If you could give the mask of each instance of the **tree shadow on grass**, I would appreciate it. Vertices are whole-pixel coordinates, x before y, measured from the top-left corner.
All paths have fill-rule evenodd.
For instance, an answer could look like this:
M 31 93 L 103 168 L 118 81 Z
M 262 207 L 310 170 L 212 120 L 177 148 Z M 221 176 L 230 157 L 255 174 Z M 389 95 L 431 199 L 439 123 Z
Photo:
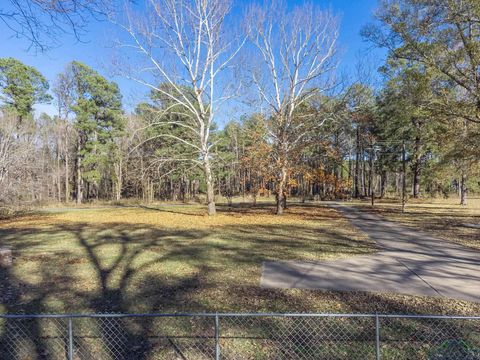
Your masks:
M 27 240 L 39 231 L 34 229 L 17 232 L 16 236 L 22 238 L 14 245 L 14 252 L 19 255 L 15 262 L 27 262 L 32 264 L 27 270 L 32 272 L 31 279 L 13 268 L 2 268 L 0 272 L 0 281 L 2 312 L 36 314 L 54 309 L 59 312 L 118 313 L 127 313 L 133 311 L 129 304 L 135 304 L 135 299 L 148 299 L 151 303 L 144 307 L 145 312 L 161 311 L 172 295 L 181 302 L 184 294 L 198 286 L 197 272 L 206 271 L 201 267 L 175 281 L 167 281 L 160 268 L 157 276 L 146 273 L 142 281 L 127 289 L 132 279 L 146 270 L 161 266 L 163 261 L 181 255 L 181 251 L 173 246 L 162 248 L 164 239 L 181 236 L 194 241 L 202 236 L 202 233 L 156 231 L 152 239 L 131 236 L 130 232 L 144 228 L 133 229 L 122 226 L 97 227 L 93 229 L 86 224 L 74 225 L 61 225 L 42 230 L 43 233 L 54 235 L 60 232 L 69 235 L 75 249 L 70 254 L 59 250 L 49 254 L 29 254 L 30 247 L 35 247 L 36 242 Z M 77 334 L 84 331 L 86 336 L 76 336 L 76 352 L 97 354 L 96 358 L 132 358 L 130 353 L 135 352 L 135 358 L 141 359 L 138 349 L 133 344 L 144 343 L 140 331 L 130 331 L 123 319 L 103 319 L 74 319 Z M 24 354 L 35 353 L 38 358 L 49 358 L 48 341 L 41 328 L 47 320 L 35 319 L 31 320 L 6 319 L 0 334 L 0 353 L 11 354 L 11 358 L 20 358 Z M 142 324 L 144 332 L 148 332 L 148 318 Z M 156 296 L 150 294 L 152 287 L 156 289 Z M 87 271 L 86 276 L 80 276 L 77 272 Z M 199 248 L 195 255 L 201 259 L 201 252 Z M 65 321 L 59 321 L 62 327 L 65 327 Z M 96 337 L 99 341 L 91 341 Z M 144 256 L 148 251 L 150 256 Z
M 141 225 L 110 224 L 106 225 L 74 224 L 54 224 L 44 229 L 0 230 L 1 241 L 12 245 L 17 258 L 13 267 L 0 269 L 0 299 L 5 313 L 40 313 L 52 311 L 66 313 L 148 313 L 248 311 L 301 312 L 338 311 L 339 304 L 346 311 L 371 311 L 377 303 L 384 304 L 384 309 L 393 309 L 397 312 L 412 312 L 409 301 L 399 302 L 393 299 L 355 294 L 301 290 L 261 289 L 259 285 L 261 262 L 269 259 L 296 260 L 304 254 L 319 253 L 334 255 L 339 252 L 346 254 L 360 254 L 370 250 L 365 244 L 356 242 L 329 229 L 306 229 L 302 226 L 278 225 L 258 226 L 224 226 L 212 237 L 211 230 L 171 230 Z M 75 353 L 84 358 L 103 358 L 150 359 L 155 354 L 164 354 L 168 358 L 211 358 L 213 329 L 211 318 L 135 318 L 90 319 L 74 319 Z M 56 357 L 51 348 L 52 337 L 46 336 L 45 321 L 37 319 L 21 323 L 15 319 L 7 319 L 0 328 L 0 353 L 13 353 L 12 358 L 20 358 L 21 351 L 31 351 L 33 358 L 48 359 Z M 68 244 L 50 252 L 39 252 L 34 249 L 42 245 L 36 237 L 40 235 L 52 241 L 64 241 Z M 12 340 L 11 333 L 17 330 L 19 325 L 25 334 Z M 298 334 L 284 341 L 303 342 Z M 56 335 L 57 342 L 65 343 L 65 333 Z M 66 321 L 61 321 L 59 330 L 66 331 Z M 221 235 L 221 240 L 214 238 Z

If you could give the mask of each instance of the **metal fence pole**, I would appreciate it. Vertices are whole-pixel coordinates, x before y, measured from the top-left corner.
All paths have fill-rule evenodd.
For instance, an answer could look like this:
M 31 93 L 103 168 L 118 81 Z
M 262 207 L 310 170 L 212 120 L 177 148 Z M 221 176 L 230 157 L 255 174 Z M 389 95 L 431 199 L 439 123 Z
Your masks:
M 380 342 L 380 325 L 379 318 L 378 314 L 375 315 L 376 331 L 376 360 L 380 360 L 381 359 Z
M 220 351 L 219 334 L 220 330 L 219 317 L 217 313 L 215 316 L 215 358 L 216 360 L 220 360 Z
M 119 329 L 111 327 L 104 330 L 121 331 L 119 319 L 162 318 L 181 317 L 187 319 L 199 319 L 207 328 L 199 335 L 191 335 L 195 341 L 192 345 L 196 351 L 201 351 L 204 346 L 208 346 L 208 351 L 212 351 L 211 321 L 214 320 L 214 359 L 221 360 L 221 346 L 227 346 L 227 338 L 243 339 L 242 334 L 230 334 L 227 328 L 233 325 L 242 326 L 245 331 L 254 330 L 258 335 L 254 337 L 250 335 L 253 341 L 275 341 L 276 349 L 260 343 L 259 354 L 268 354 L 274 351 L 282 352 L 295 350 L 302 346 L 303 353 L 318 357 L 317 352 L 329 357 L 335 357 L 337 351 L 346 352 L 350 359 L 363 359 L 376 353 L 374 359 L 381 360 L 386 350 L 382 348 L 381 340 L 401 356 L 412 353 L 411 358 L 416 358 L 415 353 L 419 354 L 428 351 L 435 355 L 453 354 L 460 358 L 465 358 L 469 355 L 475 357 L 477 344 L 476 337 L 471 337 L 470 332 L 475 336 L 479 334 L 480 316 L 462 316 L 391 314 L 341 314 L 235 313 L 186 313 L 182 314 L 30 314 L 0 314 L 0 326 L 6 335 L 0 345 L 0 358 L 16 358 L 19 353 L 31 354 L 30 341 L 40 341 L 30 329 L 31 321 L 44 321 L 48 319 L 56 326 L 55 339 L 57 347 L 52 349 L 60 358 L 71 360 L 78 357 L 82 351 L 87 356 L 98 358 L 100 354 L 91 354 L 96 351 L 78 344 L 73 337 L 82 335 L 73 333 L 73 321 L 85 319 L 97 319 L 97 321 L 115 321 Z M 117 347 L 129 338 L 118 337 L 117 333 L 106 334 L 107 340 L 104 351 L 111 351 L 116 358 L 123 358 L 128 349 Z M 300 324 L 295 323 L 293 328 L 288 319 L 292 317 L 296 319 L 338 319 L 326 335 L 324 328 L 312 328 L 302 321 Z M 425 331 L 425 336 L 407 344 L 389 339 L 389 333 L 396 332 L 404 341 L 410 339 L 416 331 Z M 273 329 L 267 320 L 273 317 L 286 320 L 288 328 Z M 337 342 L 322 346 L 305 335 L 310 335 L 314 339 L 318 336 L 322 339 L 328 335 Z M 362 327 L 348 325 L 345 329 L 341 319 L 361 320 Z M 355 344 L 350 343 L 361 334 L 362 348 L 357 350 Z M 181 355 L 182 350 L 175 342 L 169 341 L 174 350 Z M 303 330 L 300 334 L 303 338 L 291 335 L 293 330 Z M 257 324 L 246 319 L 265 319 Z M 375 336 L 375 350 L 372 349 L 372 335 Z M 370 328 L 373 320 L 375 324 L 375 329 Z M 157 334 L 159 340 L 164 338 L 161 334 Z M 453 319 L 462 323 L 452 324 Z M 219 324 L 223 317 L 225 324 Z M 140 344 L 139 351 L 145 349 Z M 451 325 L 444 324 L 447 319 Z M 224 329 L 223 342 L 221 333 Z M 411 322 L 403 325 L 403 321 Z M 375 335 L 370 332 L 375 330 Z
M 68 360 L 73 360 L 73 334 L 72 319 L 70 316 L 68 319 Z

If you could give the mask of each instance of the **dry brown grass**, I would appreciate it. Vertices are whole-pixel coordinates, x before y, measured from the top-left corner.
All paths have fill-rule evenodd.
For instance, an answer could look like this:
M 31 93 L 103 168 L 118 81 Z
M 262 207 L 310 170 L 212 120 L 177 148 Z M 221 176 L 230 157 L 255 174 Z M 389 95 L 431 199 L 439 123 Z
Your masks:
M 117 224 L 130 224 L 150 226 L 158 228 L 181 229 L 205 229 L 225 226 L 248 225 L 246 226 L 285 225 L 308 226 L 317 221 L 337 221 L 349 228 L 348 224 L 335 210 L 318 206 L 302 206 L 294 205 L 282 216 L 275 216 L 271 206 L 261 206 L 253 208 L 244 206 L 238 207 L 221 206 L 218 215 L 212 217 L 205 213 L 204 207 L 197 205 L 160 205 L 147 207 L 111 207 L 86 208 L 72 209 L 57 209 L 43 213 L 7 219 L 0 223 L 0 228 L 19 228 L 32 226 L 39 227 L 45 227 L 68 223 L 87 223 L 92 225 Z
M 12 269 L 0 269 L 0 312 L 128 312 L 239 311 L 258 312 L 267 311 L 290 312 L 370 312 L 476 314 L 480 313 L 480 305 L 463 302 L 433 298 L 352 292 L 329 292 L 310 290 L 281 290 L 263 289 L 259 287 L 262 262 L 266 260 L 311 260 L 345 257 L 374 252 L 374 245 L 362 234 L 351 227 L 347 221 L 334 210 L 322 206 L 292 205 L 285 216 L 279 217 L 273 214 L 271 204 L 263 204 L 255 209 L 242 206 L 233 208 L 221 207 L 218 216 L 212 218 L 204 215 L 204 208 L 196 205 L 140 208 L 52 209 L 45 213 L 0 221 L 0 245 L 12 246 L 16 257 Z
M 398 202 L 390 199 L 377 202 L 376 206 L 372 209 L 367 202 L 356 202 L 359 204 L 372 211 L 379 213 L 387 219 L 401 223 L 412 228 L 421 230 L 440 238 L 480 250 L 480 228 L 471 227 L 468 225 L 475 225 L 480 226 L 480 198 L 469 199 L 467 206 L 460 206 L 458 198 L 451 198 L 449 199 L 411 199 L 407 204 L 405 213 L 401 213 L 401 208 Z

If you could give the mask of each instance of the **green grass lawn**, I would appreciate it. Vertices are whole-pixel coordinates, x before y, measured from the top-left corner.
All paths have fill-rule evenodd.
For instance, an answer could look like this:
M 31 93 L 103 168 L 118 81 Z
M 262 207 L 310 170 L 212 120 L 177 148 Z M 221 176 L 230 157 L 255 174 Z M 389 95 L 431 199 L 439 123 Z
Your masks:
M 284 217 L 274 215 L 272 204 L 261 204 L 257 208 L 220 206 L 218 216 L 206 217 L 204 208 L 197 205 L 164 205 L 145 207 L 119 207 L 64 209 L 51 209 L 37 214 L 0 220 L 0 246 L 11 246 L 15 257 L 12 268 L 0 268 L 0 313 L 87 312 L 220 312 L 235 311 L 258 312 L 366 312 L 478 314 L 480 309 L 478 304 L 434 298 L 426 298 L 398 295 L 289 289 L 263 289 L 259 287 L 262 262 L 266 260 L 309 260 L 332 259 L 375 252 L 375 246 L 361 233 L 352 228 L 344 218 L 334 210 L 320 205 L 291 205 Z

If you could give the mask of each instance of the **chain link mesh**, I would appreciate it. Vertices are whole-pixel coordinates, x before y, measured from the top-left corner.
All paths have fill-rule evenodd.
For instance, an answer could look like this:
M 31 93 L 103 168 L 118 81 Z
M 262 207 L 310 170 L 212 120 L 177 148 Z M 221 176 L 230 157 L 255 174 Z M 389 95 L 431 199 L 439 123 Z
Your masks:
M 82 360 L 99 359 L 103 360 L 130 359 L 134 360 L 179 359 L 220 359 L 359 359 L 363 360 L 377 359 L 377 333 L 379 337 L 378 350 L 381 359 L 480 360 L 480 318 L 418 317 L 404 317 L 378 316 L 378 329 L 375 316 L 323 315 L 281 315 L 277 314 L 263 315 L 218 315 L 217 322 L 214 315 L 198 315 L 139 316 L 124 316 L 100 315 L 80 317 L 10 317 L 0 316 L 0 359 L 25 360 L 61 359 Z
M 238 359 L 241 352 L 244 359 L 375 359 L 375 322 L 373 318 L 350 317 L 303 317 L 295 316 L 279 317 L 265 316 L 263 317 L 232 317 L 222 318 L 221 325 L 221 351 L 223 359 Z
M 68 336 L 67 325 L 67 320 L 63 318 L 20 318 L 16 319 L 0 319 L 0 359 L 16 359 L 20 360 L 41 359 L 66 359 L 67 353 L 67 349 L 66 345 Z
M 380 319 L 381 337 L 381 349 L 382 357 L 386 359 L 453 360 L 480 360 L 480 319 L 429 318 L 397 318 L 389 317 Z

